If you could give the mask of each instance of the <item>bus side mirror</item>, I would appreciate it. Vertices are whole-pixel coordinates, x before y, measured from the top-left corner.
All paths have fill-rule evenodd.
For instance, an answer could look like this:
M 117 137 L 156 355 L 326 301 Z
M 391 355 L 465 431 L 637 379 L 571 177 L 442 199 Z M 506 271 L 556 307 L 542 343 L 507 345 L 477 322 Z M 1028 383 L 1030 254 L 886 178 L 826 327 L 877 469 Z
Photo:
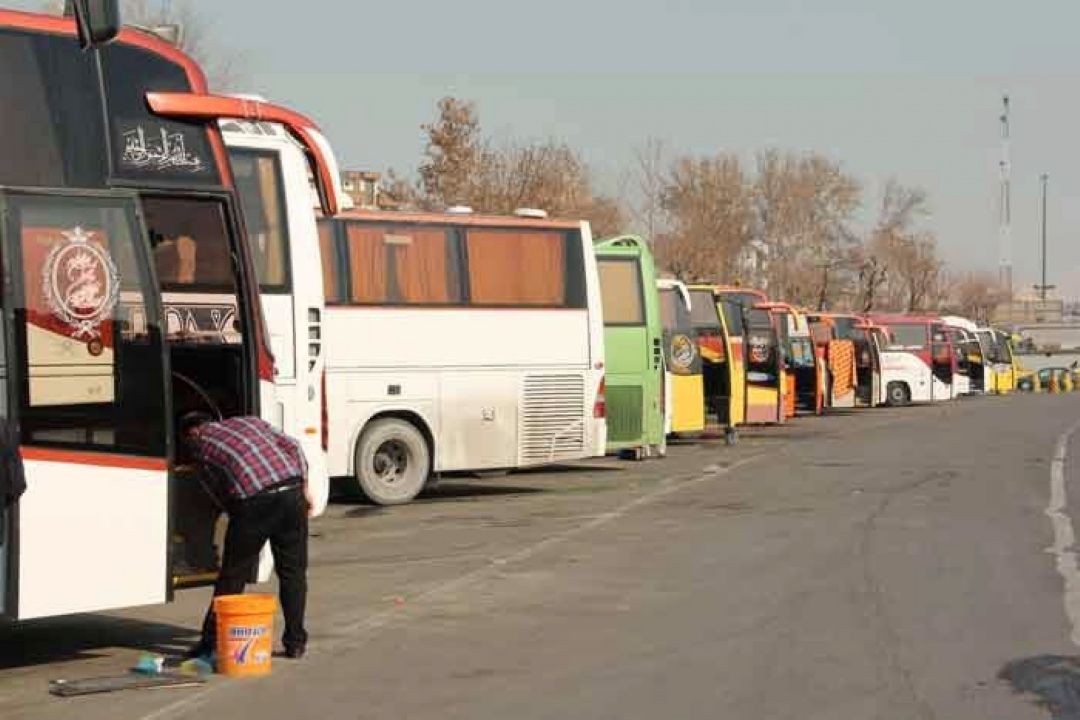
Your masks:
M 99 47 L 112 41 L 119 33 L 121 25 L 118 0 L 65 0 L 65 15 L 75 17 L 78 30 L 80 46 L 85 50 Z

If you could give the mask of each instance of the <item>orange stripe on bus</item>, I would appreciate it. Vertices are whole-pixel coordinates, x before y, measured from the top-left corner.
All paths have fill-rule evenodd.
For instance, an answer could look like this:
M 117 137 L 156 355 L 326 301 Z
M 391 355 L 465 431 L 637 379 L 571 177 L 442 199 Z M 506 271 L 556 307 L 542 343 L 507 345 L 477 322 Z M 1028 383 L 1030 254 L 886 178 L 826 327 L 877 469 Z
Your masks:
M 22 446 L 19 451 L 24 460 L 29 460 L 109 467 L 144 470 L 165 471 L 168 466 L 165 458 L 146 457 L 101 453 L 73 451 L 60 449 Z

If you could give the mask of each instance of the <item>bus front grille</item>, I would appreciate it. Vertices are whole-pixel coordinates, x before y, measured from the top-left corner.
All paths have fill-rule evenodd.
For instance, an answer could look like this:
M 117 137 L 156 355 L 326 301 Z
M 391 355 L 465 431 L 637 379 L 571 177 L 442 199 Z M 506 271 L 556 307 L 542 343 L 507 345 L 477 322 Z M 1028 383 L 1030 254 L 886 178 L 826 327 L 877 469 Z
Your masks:
M 609 442 L 629 442 L 641 439 L 643 429 L 642 418 L 642 386 L 616 386 L 608 385 L 606 389 L 608 438 Z
M 536 375 L 525 377 L 519 422 L 520 433 L 519 456 L 520 465 L 535 464 L 582 457 L 585 449 L 585 394 L 583 377 L 579 375 Z

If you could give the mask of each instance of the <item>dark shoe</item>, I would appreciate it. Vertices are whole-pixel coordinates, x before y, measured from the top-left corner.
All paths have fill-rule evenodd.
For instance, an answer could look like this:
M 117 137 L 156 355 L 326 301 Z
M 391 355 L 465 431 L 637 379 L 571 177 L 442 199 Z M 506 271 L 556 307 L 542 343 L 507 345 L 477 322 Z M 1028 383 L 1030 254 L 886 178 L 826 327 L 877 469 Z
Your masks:
M 184 653 L 184 659 L 191 659 L 210 657 L 214 651 L 214 649 L 211 643 L 202 640 Z
M 306 654 L 306 645 L 302 644 L 297 645 L 286 645 L 283 653 L 286 658 L 295 659 L 300 659 Z

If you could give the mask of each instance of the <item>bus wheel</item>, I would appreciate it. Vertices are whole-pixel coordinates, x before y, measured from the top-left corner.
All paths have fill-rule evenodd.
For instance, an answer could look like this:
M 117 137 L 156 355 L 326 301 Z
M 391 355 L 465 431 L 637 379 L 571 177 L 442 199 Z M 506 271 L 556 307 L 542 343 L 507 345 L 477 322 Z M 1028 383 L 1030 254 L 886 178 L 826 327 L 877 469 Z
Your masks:
M 355 459 L 355 476 L 361 490 L 368 499 L 379 505 L 396 505 L 411 502 L 424 487 L 430 468 L 430 454 L 426 440 L 417 428 L 405 421 L 393 417 L 373 421 L 363 432 L 357 447 Z
M 734 446 L 738 443 L 739 435 L 738 429 L 733 427 L 725 428 L 724 438 L 726 446 Z
M 890 382 L 887 388 L 887 394 L 888 404 L 895 406 L 904 406 L 910 404 L 910 392 L 905 384 L 900 382 Z

